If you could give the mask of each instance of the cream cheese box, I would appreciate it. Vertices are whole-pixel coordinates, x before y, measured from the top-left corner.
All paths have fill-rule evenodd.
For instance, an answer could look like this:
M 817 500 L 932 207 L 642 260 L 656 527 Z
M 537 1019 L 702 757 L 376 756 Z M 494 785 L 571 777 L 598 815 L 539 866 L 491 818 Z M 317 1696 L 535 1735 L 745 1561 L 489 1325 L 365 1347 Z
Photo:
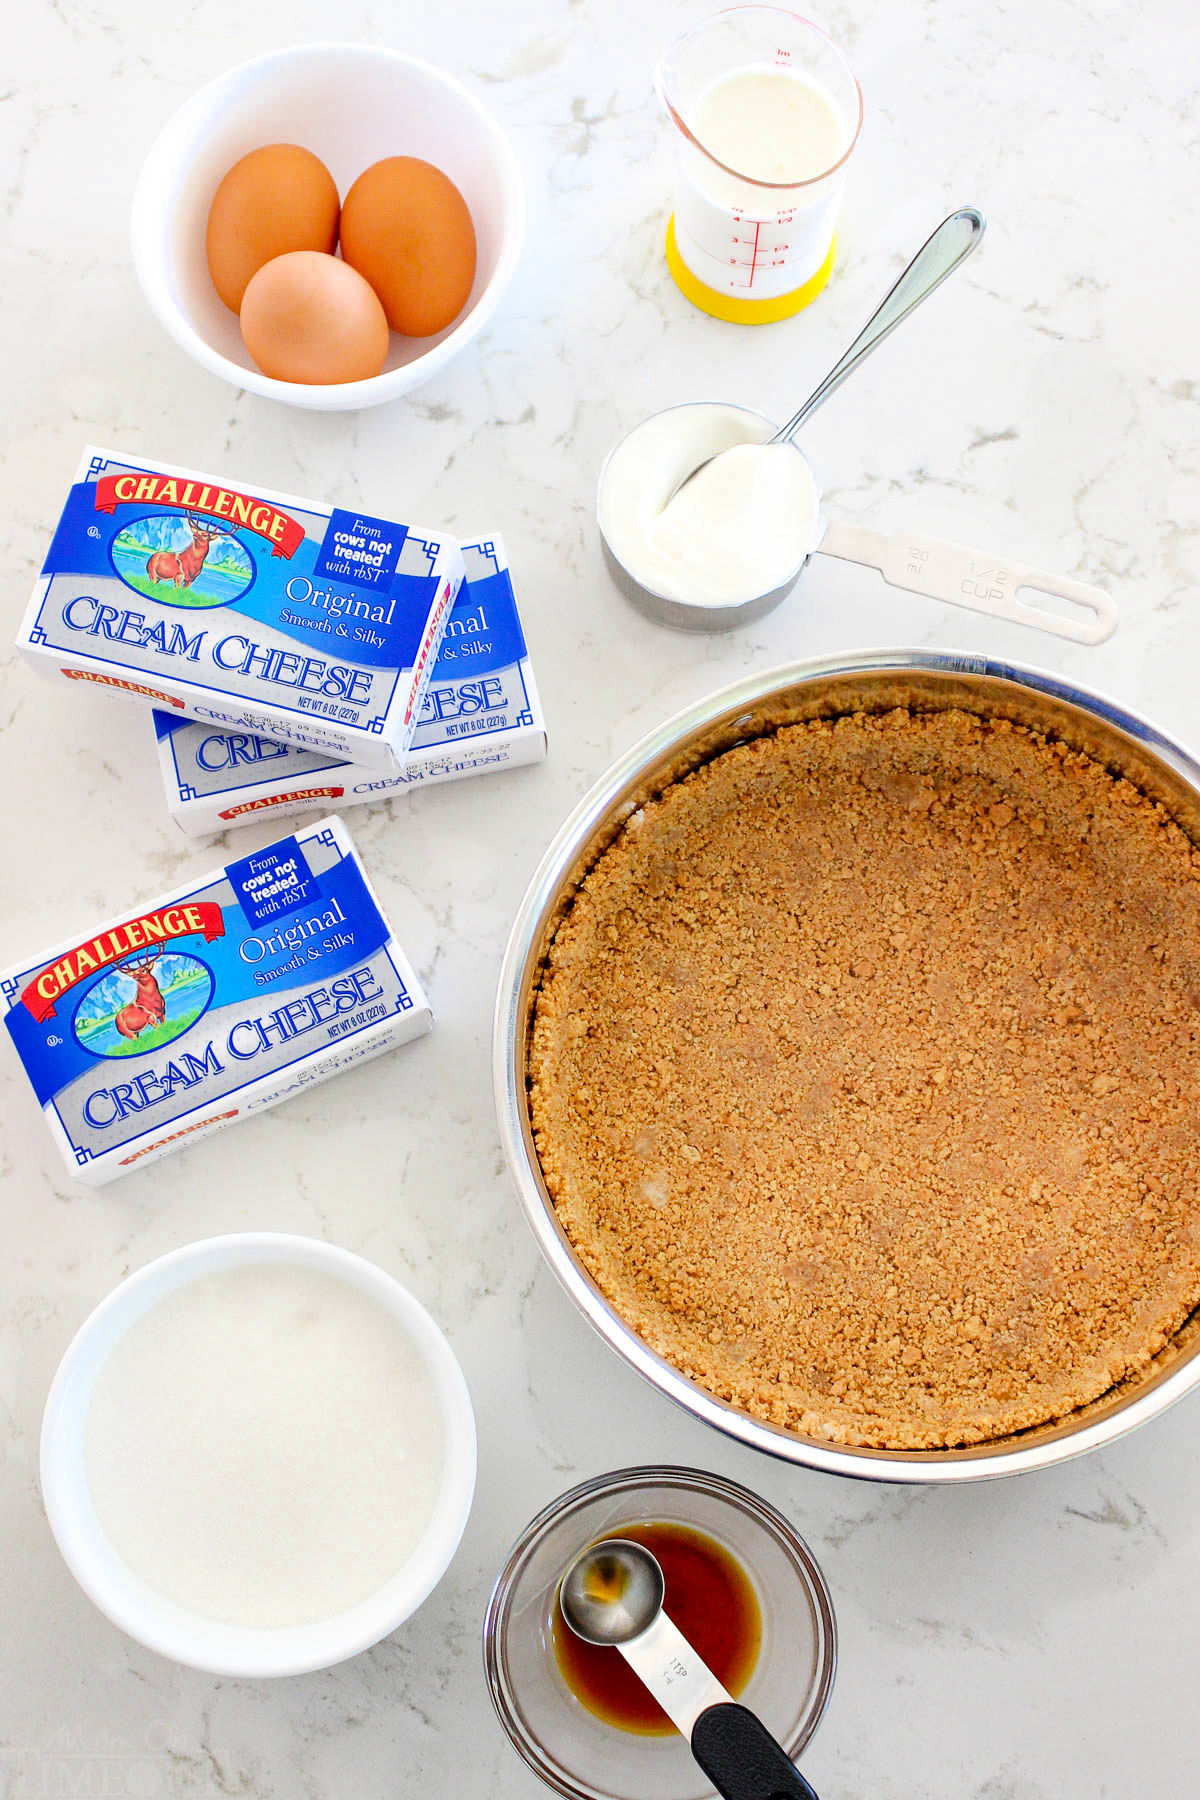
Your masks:
M 429 1030 L 433 1019 L 421 986 L 394 937 L 341 819 L 329 816 L 52 949 L 0 975 L 0 990 L 8 1032 L 70 1173 L 95 1187 Z
M 395 773 L 380 772 L 243 732 L 233 732 L 158 711 L 154 717 L 169 812 L 186 832 L 199 835 L 222 832 L 268 811 L 280 818 L 337 804 L 344 806 L 387 797 L 409 788 L 539 761 L 546 755 L 546 729 L 521 622 L 505 545 L 498 533 L 461 545 L 466 576 L 453 607 L 425 696 L 411 749 Z
M 91 447 L 85 451 L 16 642 L 36 669 L 49 679 L 89 682 L 164 710 L 393 772 L 411 745 L 423 696 L 463 574 L 461 548 L 449 535 L 267 490 L 236 487 L 195 472 Z

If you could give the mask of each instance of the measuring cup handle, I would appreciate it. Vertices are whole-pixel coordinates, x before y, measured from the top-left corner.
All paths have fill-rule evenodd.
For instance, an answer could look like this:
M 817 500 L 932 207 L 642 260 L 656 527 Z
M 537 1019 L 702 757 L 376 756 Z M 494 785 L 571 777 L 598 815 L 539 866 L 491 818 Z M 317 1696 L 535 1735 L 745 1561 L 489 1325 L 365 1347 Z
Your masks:
M 710 1707 L 699 1716 L 693 1729 L 691 1747 L 696 1761 L 725 1800 L 817 1800 L 816 1794 L 760 1720 L 746 1708 L 732 1701 Z
M 1111 636 L 1120 620 L 1117 604 L 1106 591 L 1082 582 L 923 534 L 898 532 L 889 536 L 870 528 L 831 522 L 819 546 L 821 552 L 878 569 L 889 585 L 989 615 L 1005 618 L 1085 645 L 1097 645 Z M 1064 599 L 1083 610 L 1085 617 L 1060 617 L 1043 608 L 1027 604 L 1017 597 L 1022 588 Z

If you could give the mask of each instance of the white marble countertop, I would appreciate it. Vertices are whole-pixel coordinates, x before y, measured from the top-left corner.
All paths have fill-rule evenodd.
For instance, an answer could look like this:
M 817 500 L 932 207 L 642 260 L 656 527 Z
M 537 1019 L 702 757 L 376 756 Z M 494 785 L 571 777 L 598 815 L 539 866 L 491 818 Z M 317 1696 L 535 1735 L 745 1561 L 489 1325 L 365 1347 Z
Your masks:
M 678 1414 L 601 1348 L 541 1266 L 501 1169 L 488 1085 L 490 1004 L 507 925 L 538 853 L 584 787 L 650 724 L 729 679 L 796 656 L 892 642 L 986 651 L 1071 673 L 1194 737 L 1200 567 L 1196 146 L 1200 19 L 1191 0 L 1122 8 L 1106 0 L 837 0 L 827 20 L 862 75 L 869 120 L 852 170 L 834 283 L 806 315 L 756 333 L 694 314 L 670 284 L 660 252 L 671 160 L 649 84 L 656 53 L 705 7 L 680 0 L 454 0 L 442 7 L 215 0 L 198 9 L 129 0 L 36 1 L 21 12 L 27 42 L 4 91 L 4 635 L 11 639 L 83 442 L 93 438 L 290 491 L 410 508 L 453 529 L 499 524 L 510 544 L 552 737 L 548 764 L 353 811 L 349 822 L 438 1013 L 433 1036 L 102 1191 L 70 1184 L 28 1091 L 3 1057 L 3 1202 L 0 1208 L 0 1598 L 6 1669 L 0 1688 L 0 1796 L 252 1795 L 290 1800 L 475 1792 L 531 1800 L 542 1790 L 502 1739 L 483 1686 L 478 1640 L 485 1594 L 510 1542 L 534 1510 L 585 1475 L 658 1458 L 702 1464 L 745 1480 L 783 1508 L 815 1546 L 837 1600 L 842 1660 L 832 1706 L 804 1766 L 824 1800 L 1096 1800 L 1196 1792 L 1195 1668 L 1200 1654 L 1200 1398 L 1107 1452 L 1039 1476 L 940 1493 L 845 1483 L 767 1463 Z M 366 1254 L 407 1281 L 447 1328 L 474 1390 L 482 1442 L 477 1507 L 452 1573 L 407 1629 L 330 1673 L 257 1686 L 183 1671 L 130 1643 L 89 1604 L 58 1557 L 40 1506 L 36 1469 L 41 1404 L 60 1353 L 85 1312 L 129 1270 L 189 1239 L 254 1226 L 317 1234 Z M 280 43 L 340 36 L 398 44 L 453 68 L 498 112 L 529 183 L 530 241 L 518 278 L 483 340 L 412 400 L 357 416 L 293 412 L 229 389 L 185 359 L 146 311 L 127 256 L 128 197 L 144 147 L 187 92 L 234 62 Z M 806 438 L 832 507 L 855 519 L 921 528 L 1110 584 L 1124 609 L 1119 635 L 1095 651 L 890 592 L 867 571 L 818 559 L 792 603 L 759 626 L 721 639 L 672 636 L 631 613 L 604 576 L 591 509 L 597 467 L 615 434 L 658 405 L 708 396 L 784 410 L 813 384 L 938 217 L 968 199 L 991 216 L 984 250 L 820 416 Z M 144 715 L 99 695 L 48 688 L 11 659 L 0 674 L 0 744 L 7 851 L 0 874 L 0 965 L 209 864 L 167 821 Z M 269 839 L 265 826 L 235 834 L 243 850 Z

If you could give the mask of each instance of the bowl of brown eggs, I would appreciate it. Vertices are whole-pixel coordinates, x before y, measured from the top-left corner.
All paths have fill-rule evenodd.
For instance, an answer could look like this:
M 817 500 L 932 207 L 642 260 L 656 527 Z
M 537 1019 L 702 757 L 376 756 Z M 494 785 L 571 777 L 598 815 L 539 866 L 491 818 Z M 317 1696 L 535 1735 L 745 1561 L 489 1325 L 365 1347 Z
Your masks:
M 132 246 L 136 271 L 150 305 L 171 336 L 203 366 L 241 388 L 296 406 L 325 410 L 361 409 L 405 395 L 438 373 L 487 325 L 516 266 L 523 235 L 525 204 L 515 155 L 491 114 L 458 81 L 429 64 L 395 50 L 359 44 L 310 44 L 270 53 L 232 69 L 194 94 L 164 128 L 146 158 L 132 201 Z

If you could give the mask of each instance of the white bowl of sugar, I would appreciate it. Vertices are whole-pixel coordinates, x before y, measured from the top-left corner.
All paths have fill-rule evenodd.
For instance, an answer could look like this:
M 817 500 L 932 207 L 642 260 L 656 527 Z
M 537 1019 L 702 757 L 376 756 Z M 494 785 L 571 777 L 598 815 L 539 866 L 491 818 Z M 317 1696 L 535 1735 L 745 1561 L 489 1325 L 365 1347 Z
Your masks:
M 48 1521 L 67 1564 L 93 1602 L 131 1637 L 177 1662 L 232 1677 L 282 1676 L 328 1667 L 377 1643 L 404 1622 L 435 1588 L 457 1550 L 472 1504 L 476 1470 L 475 1422 L 463 1373 L 437 1324 L 401 1283 L 357 1255 L 313 1239 L 253 1232 L 199 1241 L 154 1261 L 124 1281 L 85 1321 L 63 1358 L 48 1397 L 41 1440 L 41 1481 Z

